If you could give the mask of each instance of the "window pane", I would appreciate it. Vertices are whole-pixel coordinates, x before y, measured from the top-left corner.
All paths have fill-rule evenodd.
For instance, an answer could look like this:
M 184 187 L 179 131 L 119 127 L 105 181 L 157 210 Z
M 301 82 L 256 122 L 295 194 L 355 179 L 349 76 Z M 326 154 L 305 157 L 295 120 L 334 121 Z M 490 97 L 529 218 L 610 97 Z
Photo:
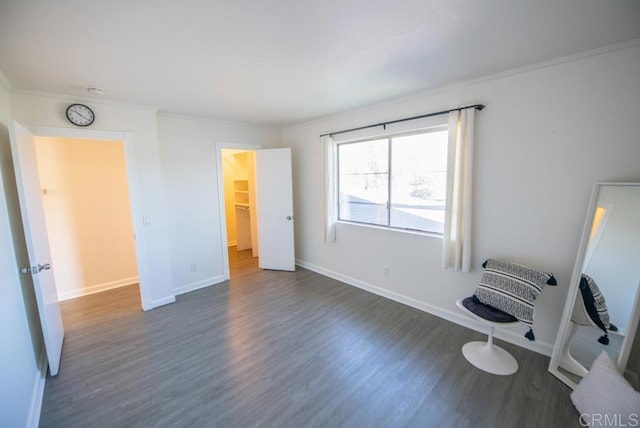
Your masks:
M 397 137 L 392 138 L 392 177 L 390 225 L 394 227 L 425 231 L 443 234 L 444 213 L 446 193 L 447 140 L 448 134 L 447 130 L 416 135 Z
M 388 201 L 388 139 L 361 142 L 338 145 L 339 202 L 339 219 L 360 222 L 384 225 L 388 225 L 388 215 L 387 211 Z

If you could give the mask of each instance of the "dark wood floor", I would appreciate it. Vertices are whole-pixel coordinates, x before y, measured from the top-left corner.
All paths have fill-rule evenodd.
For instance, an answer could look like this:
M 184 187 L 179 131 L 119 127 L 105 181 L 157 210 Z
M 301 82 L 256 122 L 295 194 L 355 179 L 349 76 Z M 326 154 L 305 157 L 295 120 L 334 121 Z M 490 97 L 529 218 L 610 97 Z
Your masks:
M 513 376 L 503 377 L 486 374 L 467 363 L 459 349 L 468 340 L 483 340 L 482 335 L 417 310 L 300 268 L 294 272 L 261 271 L 249 252 L 231 252 L 231 281 L 179 296 L 176 303 L 142 313 L 137 287 L 126 287 L 62 303 L 66 334 L 59 376 L 47 380 L 40 424 L 44 427 L 309 427 L 579 427 L 578 416 L 569 399 L 570 390 L 547 372 L 548 358 L 509 344 L 497 341 L 517 358 L 521 369 Z

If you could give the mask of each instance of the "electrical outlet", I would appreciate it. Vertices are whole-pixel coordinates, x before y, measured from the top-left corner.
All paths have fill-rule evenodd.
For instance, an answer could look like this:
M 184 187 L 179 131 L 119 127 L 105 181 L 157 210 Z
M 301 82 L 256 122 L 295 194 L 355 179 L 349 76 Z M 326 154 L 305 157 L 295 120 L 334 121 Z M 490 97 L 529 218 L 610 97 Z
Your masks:
M 385 277 L 390 277 L 390 268 L 387 266 L 386 265 L 383 269 L 383 273 Z
M 197 263 L 193 262 L 194 263 L 190 263 L 190 271 L 192 272 L 196 272 L 198 270 L 197 267 Z

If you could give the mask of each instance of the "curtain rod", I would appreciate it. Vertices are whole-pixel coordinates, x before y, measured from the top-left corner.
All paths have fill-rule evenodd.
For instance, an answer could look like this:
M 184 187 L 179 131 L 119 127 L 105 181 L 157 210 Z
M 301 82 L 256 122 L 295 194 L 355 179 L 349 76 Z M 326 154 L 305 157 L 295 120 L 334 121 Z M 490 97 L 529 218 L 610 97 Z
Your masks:
M 354 131 L 375 127 L 382 126 L 385 130 L 387 125 L 407 121 L 413 120 L 440 115 L 447 114 L 454 111 L 459 111 L 467 109 L 472 108 L 476 109 L 480 111 L 484 109 L 486 105 L 478 104 L 457 108 L 416 116 L 385 122 L 378 123 L 350 129 L 321 134 L 320 137 L 331 136 Z

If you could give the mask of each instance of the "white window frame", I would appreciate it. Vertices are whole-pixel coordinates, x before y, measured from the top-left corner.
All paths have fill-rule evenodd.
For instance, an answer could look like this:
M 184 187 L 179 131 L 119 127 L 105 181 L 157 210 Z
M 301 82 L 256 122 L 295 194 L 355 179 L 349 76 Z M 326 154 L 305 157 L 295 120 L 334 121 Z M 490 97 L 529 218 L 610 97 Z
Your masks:
M 449 131 L 447 123 L 424 128 L 405 131 L 389 132 L 358 138 L 344 140 L 336 142 L 335 177 L 337 188 L 336 194 L 337 220 L 338 223 L 349 224 L 372 228 L 396 231 L 400 232 L 424 235 L 442 238 L 444 234 L 434 231 L 428 231 L 416 229 L 404 228 L 391 225 L 391 209 L 392 183 L 391 177 L 392 171 L 391 166 L 392 162 L 393 152 L 391 141 L 393 138 L 425 134 L 436 132 Z M 364 142 L 387 139 L 388 155 L 387 211 L 387 224 L 370 223 L 340 218 L 340 166 L 340 146 L 344 145 L 362 143 Z

